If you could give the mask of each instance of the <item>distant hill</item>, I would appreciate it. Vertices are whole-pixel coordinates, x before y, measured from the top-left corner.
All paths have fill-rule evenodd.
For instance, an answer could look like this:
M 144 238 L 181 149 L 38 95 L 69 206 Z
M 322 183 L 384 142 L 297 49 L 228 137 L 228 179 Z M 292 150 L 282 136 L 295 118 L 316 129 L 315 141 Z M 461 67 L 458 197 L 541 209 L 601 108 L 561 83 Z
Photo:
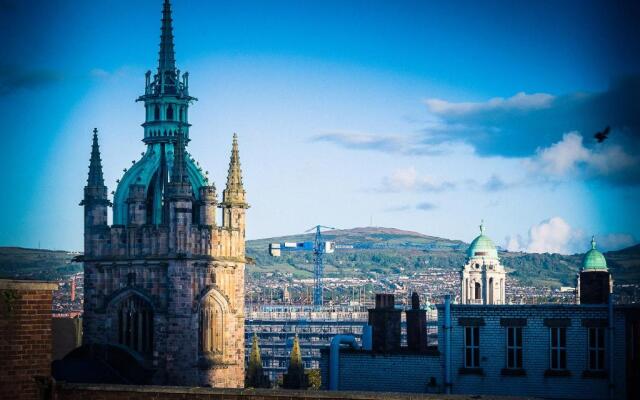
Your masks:
M 43 280 L 58 280 L 82 271 L 82 264 L 73 262 L 72 259 L 78 254 L 65 251 L 59 251 L 35 249 L 31 249 L 16 247 L 0 247 L 0 278 L 36 279 Z
M 468 243 L 425 235 L 420 233 L 390 228 L 370 227 L 323 232 L 324 237 L 339 244 L 354 245 L 354 250 L 339 250 L 325 259 L 325 272 L 327 276 L 340 277 L 370 277 L 380 274 L 386 274 L 427 271 L 431 268 L 443 268 L 459 270 L 465 261 Z M 517 279 L 524 285 L 557 287 L 573 285 L 582 260 L 582 255 L 541 254 L 499 251 L 501 261 L 510 273 L 510 277 Z M 247 255 L 255 260 L 255 265 L 248 266 L 248 273 L 280 272 L 289 273 L 296 277 L 312 277 L 313 265 L 313 255 L 309 252 L 284 253 L 282 257 L 271 257 L 268 253 L 268 245 L 273 242 L 296 241 L 313 241 L 314 233 L 302 235 L 295 235 L 247 241 Z M 616 283 L 640 283 L 640 246 L 634 246 L 627 249 L 606 253 Z
M 334 241 L 338 244 L 352 245 L 355 249 L 341 249 L 326 257 L 325 272 L 327 277 L 378 277 L 382 275 L 416 272 L 427 272 L 432 268 L 459 270 L 465 260 L 468 244 L 462 241 L 440 238 L 392 228 L 365 227 L 323 232 L 325 239 Z M 523 285 L 556 287 L 573 285 L 582 259 L 582 255 L 539 254 L 499 251 L 500 258 L 512 277 L 520 281 Z M 13 277 L 29 279 L 60 279 L 83 270 L 80 263 L 71 262 L 75 254 L 69 252 L 8 247 L 0 247 L 0 277 Z M 247 267 L 247 274 L 256 278 L 259 274 L 271 272 L 289 273 L 296 278 L 311 278 L 313 269 L 313 255 L 309 252 L 284 253 L 282 257 L 271 257 L 268 253 L 268 243 L 290 241 L 313 241 L 314 233 L 246 241 L 247 254 L 256 263 Z M 640 244 L 622 250 L 605 253 L 611 271 L 617 284 L 640 283 Z

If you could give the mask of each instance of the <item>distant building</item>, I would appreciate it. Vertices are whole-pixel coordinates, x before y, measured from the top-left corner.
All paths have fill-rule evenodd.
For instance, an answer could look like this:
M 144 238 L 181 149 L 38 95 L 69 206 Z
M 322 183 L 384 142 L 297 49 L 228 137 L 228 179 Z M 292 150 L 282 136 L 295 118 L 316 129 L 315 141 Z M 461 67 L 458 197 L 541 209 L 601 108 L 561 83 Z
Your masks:
M 144 94 L 136 100 L 144 104 L 143 142 L 147 146 L 141 158 L 125 171 L 114 193 L 113 204 L 109 201 L 103 177 L 97 131 L 94 130 L 88 180 L 84 190 L 84 255 L 79 258 L 84 264 L 84 284 L 83 347 L 100 346 L 100 355 L 112 348 L 129 353 L 150 378 L 150 382 L 161 384 L 225 387 L 242 387 L 244 383 L 244 317 L 245 211 L 248 207 L 243 186 L 237 139 L 234 134 L 226 186 L 219 204 L 217 200 L 216 189 L 200 166 L 185 150 L 190 140 L 189 105 L 197 99 L 189 94 L 189 75 L 176 69 L 170 2 L 165 0 L 163 5 L 159 59 L 156 73 L 147 72 Z M 113 206 L 113 225 L 108 225 L 106 209 Z M 74 355 L 97 354 L 93 351 L 78 349 Z M 222 209 L 221 226 L 216 221 L 216 208 Z
M 606 260 L 603 254 L 596 249 L 596 242 L 594 236 L 591 241 L 591 249 L 585 254 L 580 271 L 578 275 L 577 294 L 577 302 L 581 304 L 597 304 L 608 303 L 610 300 L 610 295 L 613 291 L 613 281 L 610 273 L 608 269 Z
M 252 340 L 254 333 L 259 340 L 261 351 L 261 359 L 264 371 L 272 382 L 276 382 L 288 369 L 294 337 L 298 336 L 303 366 L 307 369 L 320 369 L 321 349 L 327 346 L 333 337 L 340 334 L 352 334 L 359 343 L 363 332 L 363 327 L 367 325 L 368 314 L 365 307 L 359 306 L 348 306 L 324 307 L 319 310 L 311 306 L 279 305 L 281 306 L 264 306 L 254 309 L 245 309 L 245 355 L 248 365 L 250 361 L 252 350 Z M 435 307 L 430 306 L 427 312 L 426 329 L 428 333 L 427 340 L 432 344 L 437 341 L 437 334 L 436 329 L 437 319 Z M 406 323 L 403 317 L 401 321 L 401 340 L 403 344 L 407 342 Z
M 461 285 L 460 300 L 461 304 L 505 304 L 505 287 L 506 277 L 504 268 L 500 263 L 498 256 L 497 249 L 492 240 L 484 234 L 484 223 L 480 224 L 480 235 L 474 239 L 467 251 L 467 260 L 461 272 Z
M 438 304 L 438 346 L 428 346 L 426 350 L 396 346 L 399 326 L 373 319 L 373 345 L 368 348 L 360 348 L 357 343 L 346 341 L 352 348 L 323 349 L 321 363 L 323 388 L 338 390 L 360 390 L 522 396 L 575 399 L 636 399 L 640 397 L 640 305 L 615 305 L 610 302 L 610 277 L 604 257 L 596 249 L 592 240 L 592 249 L 585 255 L 580 275 L 580 304 L 503 305 L 498 304 L 451 304 L 448 297 L 444 304 Z M 471 245 L 470 258 L 481 247 Z M 392 342 L 376 345 L 376 337 Z M 481 251 L 487 251 L 492 248 L 485 242 Z M 467 288 L 463 273 L 463 292 Z

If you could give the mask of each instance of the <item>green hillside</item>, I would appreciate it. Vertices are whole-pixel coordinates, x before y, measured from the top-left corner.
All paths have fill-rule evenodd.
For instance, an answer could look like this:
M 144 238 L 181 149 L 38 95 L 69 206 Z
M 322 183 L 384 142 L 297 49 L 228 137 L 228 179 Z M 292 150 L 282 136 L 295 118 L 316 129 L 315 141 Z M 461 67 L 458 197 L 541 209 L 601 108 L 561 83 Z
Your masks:
M 0 247 L 0 278 L 34 279 L 41 280 L 59 280 L 82 271 L 82 264 L 71 261 L 77 254 L 64 251 L 58 251 L 34 249 L 29 249 L 17 247 Z
M 326 257 L 325 272 L 327 277 L 365 277 L 376 278 L 382 275 L 417 272 L 427 272 L 433 268 L 443 268 L 457 271 L 464 263 L 468 244 L 461 241 L 439 238 L 418 233 L 390 228 L 367 227 L 324 232 L 324 239 L 334 241 L 339 245 L 352 245 L 355 249 L 340 249 Z M 523 285 L 556 287 L 573 285 L 583 255 L 535 254 L 500 251 L 500 258 L 512 277 L 520 281 Z M 13 247 L 0 247 L 0 277 L 57 280 L 81 271 L 81 264 L 72 262 L 74 254 L 63 251 L 28 249 Z M 271 257 L 268 253 L 268 244 L 274 242 L 313 241 L 314 234 L 305 234 L 246 241 L 247 254 L 255 263 L 247 267 L 247 275 L 254 279 L 263 273 L 288 273 L 297 278 L 311 278 L 313 270 L 313 255 L 309 252 L 283 253 L 283 257 Z M 640 244 L 626 249 L 605 254 L 616 284 L 640 283 Z
M 444 268 L 458 270 L 464 263 L 468 244 L 461 241 L 444 239 L 413 232 L 389 228 L 368 227 L 333 231 L 329 231 L 323 234 L 326 240 L 331 240 L 339 244 L 355 246 L 353 250 L 342 249 L 326 257 L 325 272 L 327 277 L 374 277 L 380 274 L 419 272 L 425 272 L 432 268 Z M 556 287 L 573 285 L 582 259 L 582 255 L 538 254 L 500 251 L 500 256 L 503 264 L 514 278 L 520 281 L 523 285 Z M 248 274 L 271 272 L 291 273 L 295 277 L 312 277 L 313 265 L 313 255 L 309 252 L 297 252 L 283 253 L 283 257 L 271 257 L 268 253 L 268 244 L 274 242 L 313 241 L 313 234 L 306 234 L 247 241 L 247 255 L 255 260 L 255 264 L 248 267 Z M 606 253 L 616 283 L 640 283 L 640 245 L 624 250 Z

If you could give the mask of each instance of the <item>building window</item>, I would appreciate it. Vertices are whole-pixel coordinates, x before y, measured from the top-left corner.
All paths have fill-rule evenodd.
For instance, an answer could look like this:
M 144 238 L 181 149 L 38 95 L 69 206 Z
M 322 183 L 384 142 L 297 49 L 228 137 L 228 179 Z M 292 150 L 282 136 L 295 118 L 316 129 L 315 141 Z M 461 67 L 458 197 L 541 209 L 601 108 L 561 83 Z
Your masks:
M 160 109 L 158 105 L 155 105 L 154 110 L 154 120 L 160 120 Z
M 477 368 L 480 366 L 479 339 L 479 326 L 466 326 L 464 332 L 465 354 L 465 368 Z
M 144 300 L 138 296 L 129 296 L 121 305 L 118 311 L 118 342 L 123 345 L 141 354 L 148 355 L 152 353 L 153 343 L 153 312 L 149 304 Z
M 594 371 L 601 371 L 605 369 L 605 328 L 599 327 L 588 328 L 588 369 Z
M 475 283 L 475 299 L 482 299 L 482 292 L 480 283 L 476 282 Z
M 523 364 L 522 361 L 523 350 L 522 339 L 522 327 L 507 327 L 507 368 L 512 369 L 521 369 Z
M 565 370 L 567 367 L 566 340 L 566 327 L 551 327 L 550 330 L 550 354 L 551 358 L 550 369 L 553 370 Z
M 219 354 L 223 354 L 223 346 L 224 342 L 223 337 L 223 311 L 221 305 L 210 295 L 203 303 L 200 312 L 200 335 L 200 348 L 202 353 Z
M 172 105 L 169 105 L 167 109 L 167 120 L 173 120 L 173 114 L 174 114 Z

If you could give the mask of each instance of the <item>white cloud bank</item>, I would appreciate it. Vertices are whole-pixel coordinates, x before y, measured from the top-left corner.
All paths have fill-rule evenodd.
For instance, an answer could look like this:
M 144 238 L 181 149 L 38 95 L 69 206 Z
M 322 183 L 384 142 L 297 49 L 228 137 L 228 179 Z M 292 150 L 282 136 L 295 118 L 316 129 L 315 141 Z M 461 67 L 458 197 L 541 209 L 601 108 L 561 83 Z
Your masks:
M 506 238 L 506 249 L 510 251 L 521 251 L 533 253 L 556 253 L 565 254 L 582 253 L 586 252 L 589 248 L 590 235 L 579 229 L 573 229 L 563 218 L 555 216 L 530 227 L 526 239 L 519 235 L 510 236 Z M 630 246 L 636 243 L 635 239 L 632 235 L 624 233 L 612 233 L 608 234 L 596 235 L 596 241 L 598 245 L 598 249 L 602 251 L 617 250 Z
M 564 134 L 561 140 L 545 148 L 539 148 L 534 156 L 526 160 L 525 164 L 532 173 L 541 173 L 549 177 L 559 178 L 569 176 L 584 175 L 589 177 L 608 176 L 622 172 L 638 164 L 638 159 L 626 153 L 620 145 L 602 145 L 591 149 L 584 146 L 582 135 L 578 132 L 572 131 Z
M 433 98 L 424 100 L 429 110 L 429 111 L 437 115 L 458 117 L 483 112 L 507 111 L 516 110 L 524 111 L 527 110 L 537 110 L 551 107 L 553 101 L 555 97 L 549 94 L 542 93 L 528 94 L 524 92 L 520 92 L 508 98 L 496 97 L 483 102 L 450 102 L 445 100 Z
M 418 173 L 414 167 L 409 167 L 407 168 L 397 169 L 392 172 L 390 176 L 384 177 L 382 181 L 382 186 L 378 191 L 389 192 L 419 191 L 426 192 L 439 192 L 456 188 L 455 187 L 455 183 L 448 181 L 439 181 L 429 176 L 419 176 Z

